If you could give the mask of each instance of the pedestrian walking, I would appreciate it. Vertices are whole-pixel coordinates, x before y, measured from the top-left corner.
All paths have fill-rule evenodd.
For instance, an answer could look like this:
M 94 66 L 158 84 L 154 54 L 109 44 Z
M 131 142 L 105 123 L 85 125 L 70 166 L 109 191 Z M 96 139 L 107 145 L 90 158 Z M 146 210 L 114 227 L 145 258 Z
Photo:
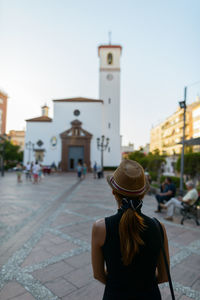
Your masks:
M 43 165 L 39 164 L 38 178 L 38 181 L 41 182 L 43 174 L 42 170 L 42 166 Z
M 31 182 L 31 166 L 30 162 L 27 162 L 25 169 L 26 179 L 26 180 L 30 180 Z
M 76 169 L 77 169 L 77 175 L 80 180 L 82 176 L 82 166 L 79 162 Z
M 97 178 L 100 179 L 102 176 L 102 169 L 100 165 L 98 163 L 97 168 L 97 172 L 96 170 L 97 174 Z
M 33 166 L 32 173 L 33 171 L 33 179 L 34 179 L 33 183 L 36 184 L 38 183 L 38 179 L 40 167 L 37 161 L 36 161 L 34 165 Z
M 87 172 L 87 166 L 85 162 L 83 165 L 82 171 L 83 173 L 83 179 L 85 179 Z
M 161 295 L 157 284 L 169 281 L 166 273 L 161 250 L 161 233 L 158 229 L 154 220 L 143 214 L 141 210 L 143 197 L 149 188 L 149 184 L 145 176 L 144 171 L 141 165 L 134 161 L 128 160 L 124 160 L 112 175 L 107 176 L 107 180 L 112 189 L 113 194 L 118 206 L 118 210 L 116 214 L 97 221 L 93 226 L 92 233 L 92 262 L 94 277 L 105 285 L 103 300 L 161 300 Z M 160 223 L 163 239 L 164 237 L 164 246 L 169 264 L 168 241 L 164 225 Z
M 93 176 L 95 180 L 97 177 L 97 165 L 96 160 L 93 166 Z
M 17 181 L 18 183 L 22 183 L 22 178 L 21 180 L 23 168 L 21 163 L 19 161 L 16 166 Z

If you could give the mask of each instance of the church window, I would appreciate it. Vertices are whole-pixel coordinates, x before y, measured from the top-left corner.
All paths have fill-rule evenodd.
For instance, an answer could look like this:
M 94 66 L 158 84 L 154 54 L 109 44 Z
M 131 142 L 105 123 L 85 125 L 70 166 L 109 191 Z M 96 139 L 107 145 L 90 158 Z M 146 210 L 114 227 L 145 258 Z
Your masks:
M 39 148 L 40 147 L 43 145 L 43 141 L 39 140 L 38 140 L 37 144 Z
M 111 127 L 111 123 L 109 121 L 108 126 L 109 130 Z
M 108 98 L 108 103 L 111 104 L 111 98 Z
M 80 114 L 80 112 L 77 108 L 75 111 L 74 109 L 74 114 L 75 116 L 79 116 Z
M 107 62 L 108 64 L 112 64 L 113 62 L 113 57 L 112 53 L 108 53 L 107 58 Z

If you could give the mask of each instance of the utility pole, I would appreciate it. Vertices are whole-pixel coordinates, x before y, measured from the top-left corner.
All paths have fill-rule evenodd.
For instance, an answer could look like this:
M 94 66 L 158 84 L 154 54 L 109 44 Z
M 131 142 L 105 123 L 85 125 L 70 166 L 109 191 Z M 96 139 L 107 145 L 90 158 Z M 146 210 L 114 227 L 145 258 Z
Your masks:
M 187 92 L 187 85 L 184 89 L 184 101 L 179 102 L 180 108 L 182 108 L 184 109 L 183 118 L 183 129 L 182 144 L 181 161 L 181 169 L 180 186 L 180 191 L 181 195 L 183 195 L 183 191 L 184 175 L 184 154 L 185 138 L 185 134 L 186 112 L 186 108 Z

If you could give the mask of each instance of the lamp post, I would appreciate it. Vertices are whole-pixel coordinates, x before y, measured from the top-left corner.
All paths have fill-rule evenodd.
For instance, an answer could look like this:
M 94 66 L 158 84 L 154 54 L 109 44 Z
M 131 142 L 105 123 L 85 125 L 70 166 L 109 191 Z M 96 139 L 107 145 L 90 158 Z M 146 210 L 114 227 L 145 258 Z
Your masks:
M 99 151 L 100 149 L 101 153 L 101 164 L 102 172 L 102 176 L 104 176 L 103 167 L 104 167 L 103 164 L 104 166 L 103 161 L 103 154 L 106 149 L 107 149 L 109 142 L 109 138 L 106 138 L 106 140 L 104 135 L 102 135 L 101 138 L 97 138 L 97 147 Z
M 26 143 L 26 148 L 29 152 L 29 163 L 31 159 L 31 151 L 35 150 L 34 149 L 34 143 L 33 143 L 30 141 Z
M 4 174 L 4 164 L 5 148 L 5 144 L 6 146 L 5 142 L 7 139 L 7 135 L 5 134 L 1 135 L 0 136 L 0 146 L 1 158 L 0 156 L 1 160 L 1 175 L 3 178 Z
M 181 161 L 181 169 L 180 186 L 180 192 L 183 196 L 183 187 L 184 177 L 183 179 L 184 175 L 184 154 L 185 138 L 185 131 L 186 115 L 186 107 L 187 91 L 187 87 L 185 87 L 184 90 L 184 100 L 179 102 L 180 108 L 183 109 L 184 109 L 183 118 L 183 129 L 182 144 Z

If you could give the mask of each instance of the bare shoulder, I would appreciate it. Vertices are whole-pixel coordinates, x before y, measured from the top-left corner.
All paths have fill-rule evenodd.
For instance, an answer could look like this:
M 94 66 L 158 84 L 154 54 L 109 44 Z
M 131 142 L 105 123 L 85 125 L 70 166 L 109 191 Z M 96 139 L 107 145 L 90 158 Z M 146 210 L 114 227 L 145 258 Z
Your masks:
M 93 238 L 97 241 L 100 246 L 102 246 L 104 243 L 106 234 L 105 219 L 100 219 L 98 220 L 93 224 L 92 233 Z
M 93 225 L 93 231 L 97 232 L 95 233 L 101 232 L 105 230 L 105 219 L 100 219 L 96 221 Z

